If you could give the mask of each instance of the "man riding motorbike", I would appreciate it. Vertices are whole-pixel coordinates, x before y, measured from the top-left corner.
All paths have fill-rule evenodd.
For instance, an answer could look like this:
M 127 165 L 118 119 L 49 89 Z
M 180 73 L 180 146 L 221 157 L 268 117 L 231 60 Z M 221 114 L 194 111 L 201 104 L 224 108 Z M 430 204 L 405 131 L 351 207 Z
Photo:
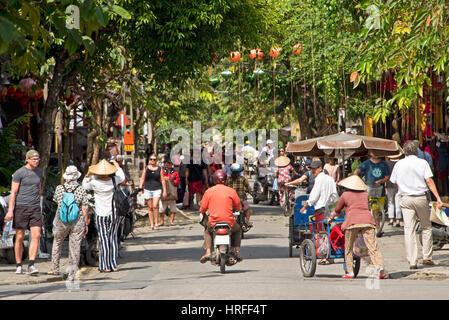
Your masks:
M 212 240 L 213 228 L 217 222 L 228 222 L 231 226 L 231 246 L 235 248 L 235 254 L 238 262 L 243 260 L 240 254 L 241 234 L 241 228 L 237 222 L 233 214 L 233 208 L 238 211 L 242 208 L 239 196 L 235 190 L 224 185 L 227 177 L 223 170 L 216 170 L 214 176 L 215 186 L 212 187 L 206 190 L 201 202 L 200 213 L 204 215 L 208 209 L 209 211 L 209 216 L 207 224 L 204 231 L 204 242 L 203 247 L 207 252 L 201 257 L 200 262 L 204 263 L 210 259 L 211 255 Z
M 251 193 L 252 191 L 247 179 L 239 174 L 243 168 L 237 163 L 233 163 L 231 166 L 231 176 L 227 178 L 226 186 L 233 188 L 238 194 L 243 206 L 245 214 L 246 219 L 246 223 L 248 227 L 252 227 L 254 225 L 250 221 L 251 213 L 252 215 L 252 210 L 249 205 L 247 198 L 246 193 Z

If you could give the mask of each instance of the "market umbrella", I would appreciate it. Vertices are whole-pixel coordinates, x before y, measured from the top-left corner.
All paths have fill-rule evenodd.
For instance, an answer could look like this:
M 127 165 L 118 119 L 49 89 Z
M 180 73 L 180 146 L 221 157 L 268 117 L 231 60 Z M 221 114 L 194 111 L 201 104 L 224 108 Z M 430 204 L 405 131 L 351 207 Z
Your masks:
M 342 132 L 341 133 L 305 140 L 295 143 L 290 143 L 287 145 L 286 152 L 290 152 L 297 156 L 322 157 L 327 156 L 341 159 L 344 164 L 344 160 L 350 157 L 360 157 L 368 155 L 368 150 L 373 150 L 374 154 L 380 157 L 397 154 L 401 149 L 397 142 L 393 140 L 380 138 L 356 135 L 348 133 Z M 345 176 L 344 171 L 342 176 Z
M 396 154 L 401 150 L 397 142 L 393 140 L 380 138 L 356 135 L 342 132 L 332 135 L 319 137 L 301 141 L 296 143 L 289 143 L 287 147 L 286 151 L 292 153 L 297 156 L 311 156 L 322 157 L 326 156 L 333 157 L 360 157 L 368 155 L 368 150 L 373 150 L 376 155 L 381 157 Z

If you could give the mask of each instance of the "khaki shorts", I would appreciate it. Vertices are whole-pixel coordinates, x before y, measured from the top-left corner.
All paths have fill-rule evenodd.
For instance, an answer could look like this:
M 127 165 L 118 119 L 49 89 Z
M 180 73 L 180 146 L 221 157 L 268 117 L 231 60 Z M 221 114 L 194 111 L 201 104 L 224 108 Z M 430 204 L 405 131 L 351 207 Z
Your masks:
M 32 227 L 42 227 L 43 220 L 42 219 L 42 214 L 40 206 L 36 207 L 16 206 L 14 210 L 13 227 L 15 229 L 21 229 L 26 230 Z
M 170 200 L 162 201 L 161 199 L 159 207 L 159 211 L 160 213 L 164 213 L 168 207 L 170 212 L 172 213 L 176 213 L 176 200 Z

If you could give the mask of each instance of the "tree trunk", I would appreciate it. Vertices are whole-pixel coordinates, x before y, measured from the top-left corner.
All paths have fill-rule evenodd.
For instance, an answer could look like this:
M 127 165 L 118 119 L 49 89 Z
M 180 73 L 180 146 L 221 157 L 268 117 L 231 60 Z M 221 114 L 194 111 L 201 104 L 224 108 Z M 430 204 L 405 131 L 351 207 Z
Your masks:
M 40 166 L 43 171 L 43 178 L 42 183 L 44 189 L 47 181 L 48 167 L 51 155 L 51 149 L 53 136 L 55 125 L 55 120 L 58 109 L 58 105 L 61 98 L 64 85 L 64 72 L 66 66 L 64 62 L 66 58 L 65 51 L 56 56 L 55 67 L 52 79 L 48 82 L 48 96 L 44 106 L 42 117 L 42 122 L 40 126 L 38 150 L 40 154 L 41 161 L 40 162 Z

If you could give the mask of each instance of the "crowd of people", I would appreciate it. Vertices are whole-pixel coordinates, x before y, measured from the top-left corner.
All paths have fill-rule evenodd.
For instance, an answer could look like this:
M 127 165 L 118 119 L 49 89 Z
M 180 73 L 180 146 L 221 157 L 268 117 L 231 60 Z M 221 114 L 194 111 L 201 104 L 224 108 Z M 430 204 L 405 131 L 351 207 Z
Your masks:
M 418 262 L 418 247 L 416 241 L 416 225 L 419 218 L 423 232 L 423 264 L 432 266 L 432 235 L 429 214 L 430 190 L 440 209 L 443 203 L 434 182 L 431 166 L 415 141 L 407 141 L 403 146 L 404 159 L 401 154 L 389 156 L 387 162 L 377 156 L 375 150 L 369 150 L 369 159 L 359 164 L 350 177 L 342 179 L 338 164 L 331 157 L 325 165 L 319 158 L 306 159 L 302 173 L 297 172 L 292 165 L 294 158 L 286 153 L 284 148 L 280 148 L 276 164 L 275 178 L 281 187 L 308 182 L 309 199 L 299 212 L 304 213 L 310 205 L 314 207 L 315 221 L 331 221 L 345 209 L 345 220 L 341 228 L 345 233 L 345 255 L 348 271 L 344 278 L 353 278 L 352 249 L 356 236 L 362 234 L 371 258 L 378 270 L 379 278 L 387 278 L 382 256 L 379 250 L 375 234 L 376 221 L 368 208 L 368 199 L 375 198 L 381 206 L 387 206 L 391 225 L 399 226 L 403 218 L 406 255 L 412 269 L 416 269 Z M 232 220 L 232 228 L 236 222 L 229 217 L 233 209 L 238 210 L 243 209 L 248 226 L 252 226 L 251 218 L 252 212 L 246 195 L 252 191 L 248 181 L 248 174 L 254 155 L 249 156 L 233 153 L 233 164 L 224 164 L 225 153 L 221 163 L 214 158 L 213 148 L 205 149 L 215 161 L 208 165 L 202 161 L 198 164 L 184 164 L 181 157 L 170 158 L 168 147 L 164 159 L 160 161 L 155 153 L 150 154 L 139 181 L 139 186 L 148 207 L 149 227 L 154 230 L 164 225 L 164 218 L 167 211 L 170 218 L 170 226 L 174 225 L 177 203 L 182 203 L 182 207 L 193 209 L 195 199 L 201 214 L 208 210 L 219 217 Z M 115 213 L 112 201 L 115 188 L 126 179 L 120 163 L 103 160 L 90 167 L 82 182 L 78 182 L 81 174 L 75 166 L 68 166 L 63 175 L 65 182 L 57 187 L 53 198 L 58 207 L 53 224 L 54 237 L 52 250 L 50 274 L 59 274 L 59 264 L 62 242 L 69 235 L 69 265 L 74 271 L 79 264 L 81 240 L 86 233 L 89 220 L 87 213 L 87 192 L 93 192 L 95 200 L 95 216 L 99 237 L 99 272 L 109 272 L 118 271 L 118 227 L 120 220 Z M 42 170 L 38 167 L 40 158 L 38 151 L 30 150 L 26 155 L 26 164 L 14 173 L 8 212 L 5 219 L 12 220 L 16 235 L 15 243 L 16 273 L 23 273 L 22 254 L 25 230 L 31 230 L 28 272 L 35 275 L 38 271 L 34 263 L 38 251 L 42 220 L 40 199 L 42 194 Z M 75 220 L 69 223 L 61 221 L 59 213 L 67 193 L 73 194 L 74 201 L 80 210 Z M 273 142 L 269 140 L 257 162 L 257 166 L 269 166 L 274 156 Z M 205 227 L 205 254 L 200 260 L 203 264 L 210 255 L 210 232 L 215 220 L 213 216 Z M 232 208 L 216 209 L 217 198 L 227 202 Z M 235 241 L 238 260 L 242 259 L 238 249 L 239 243 L 238 237 Z M 334 212 L 329 211 L 329 203 L 337 203 Z M 338 199 L 337 185 L 344 191 Z M 328 263 L 324 258 L 321 263 Z

